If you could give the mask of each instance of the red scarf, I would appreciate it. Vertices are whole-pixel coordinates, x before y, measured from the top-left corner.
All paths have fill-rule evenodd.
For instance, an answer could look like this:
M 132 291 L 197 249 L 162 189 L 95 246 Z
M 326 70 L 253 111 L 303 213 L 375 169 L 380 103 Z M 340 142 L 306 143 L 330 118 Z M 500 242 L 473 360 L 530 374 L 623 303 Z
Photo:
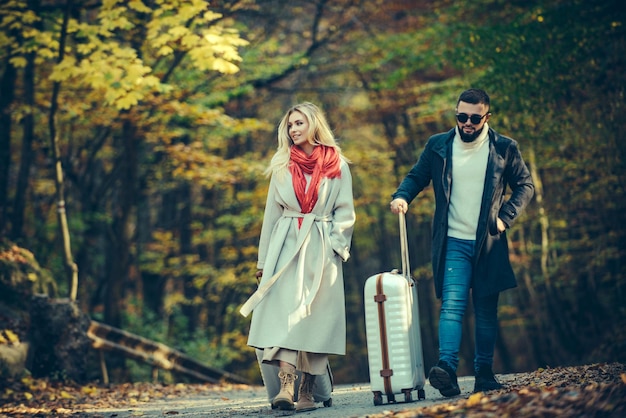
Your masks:
M 341 171 L 339 154 L 335 148 L 321 145 L 314 147 L 313 151 L 309 157 L 301 148 L 294 146 L 291 147 L 289 169 L 292 175 L 292 183 L 296 196 L 301 208 L 302 213 L 310 213 L 314 207 L 318 199 L 319 186 L 322 178 L 340 178 Z M 308 189 L 305 174 L 312 175 Z M 299 218 L 299 225 L 300 227 L 304 218 Z

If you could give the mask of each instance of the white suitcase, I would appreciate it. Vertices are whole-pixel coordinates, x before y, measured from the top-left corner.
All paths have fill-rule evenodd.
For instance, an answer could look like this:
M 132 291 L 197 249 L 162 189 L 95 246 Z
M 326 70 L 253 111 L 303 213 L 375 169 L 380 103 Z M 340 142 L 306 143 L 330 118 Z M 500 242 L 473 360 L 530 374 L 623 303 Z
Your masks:
M 267 392 L 268 400 L 271 404 L 273 400 L 280 391 L 280 381 L 278 377 L 279 367 L 261 362 L 263 351 L 256 348 L 256 354 L 263 382 Z M 320 376 L 316 376 L 313 392 L 315 402 L 322 402 L 325 407 L 331 407 L 332 405 L 333 377 L 330 367 L 328 365 L 327 374 Z M 294 401 L 297 401 L 299 385 L 302 379 L 301 372 L 297 372 L 298 377 L 294 384 Z
M 418 399 L 425 399 L 424 385 L 425 379 L 417 294 L 417 287 L 410 274 L 406 226 L 404 213 L 399 216 L 402 259 L 402 275 L 396 270 L 371 276 L 365 282 L 364 299 L 368 358 L 371 388 L 374 395 L 374 405 L 383 404 L 383 394 L 386 395 L 388 403 L 396 402 L 395 395 L 403 393 L 405 402 L 411 402 L 413 398 L 412 392 L 417 391 Z

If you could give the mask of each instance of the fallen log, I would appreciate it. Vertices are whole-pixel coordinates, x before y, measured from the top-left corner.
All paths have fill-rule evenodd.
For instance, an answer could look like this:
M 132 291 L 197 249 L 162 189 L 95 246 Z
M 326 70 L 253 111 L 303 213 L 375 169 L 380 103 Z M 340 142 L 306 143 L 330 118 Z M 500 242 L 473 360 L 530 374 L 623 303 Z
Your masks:
M 132 359 L 142 361 L 159 368 L 170 371 L 174 371 L 201 381 L 212 383 L 217 383 L 221 381 L 229 381 L 235 383 L 251 384 L 248 380 L 240 376 L 215 368 L 206 365 L 168 346 L 111 326 L 92 320 L 86 335 L 92 340 L 92 345 L 95 349 L 116 352 Z

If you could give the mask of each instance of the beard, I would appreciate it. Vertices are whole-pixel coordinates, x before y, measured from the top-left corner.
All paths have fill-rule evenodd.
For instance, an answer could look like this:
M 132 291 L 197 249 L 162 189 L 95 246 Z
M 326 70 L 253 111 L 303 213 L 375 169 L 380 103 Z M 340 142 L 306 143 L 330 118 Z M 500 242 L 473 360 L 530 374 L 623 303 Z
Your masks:
M 469 134 L 464 132 L 463 129 L 459 129 L 459 132 L 461 140 L 466 143 L 470 143 L 474 141 L 481 133 L 484 128 L 484 127 L 479 130 L 473 132 L 473 133 Z

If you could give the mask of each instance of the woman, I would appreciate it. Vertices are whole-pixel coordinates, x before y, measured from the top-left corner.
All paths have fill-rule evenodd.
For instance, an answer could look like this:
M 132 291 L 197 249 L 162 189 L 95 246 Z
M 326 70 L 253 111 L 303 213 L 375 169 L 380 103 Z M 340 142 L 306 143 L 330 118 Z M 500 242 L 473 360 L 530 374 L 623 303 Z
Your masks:
M 320 109 L 313 104 L 305 102 L 289 109 L 278 126 L 278 148 L 266 173 L 271 177 L 258 250 L 257 277 L 261 278 L 259 288 L 242 308 L 244 316 L 254 311 L 247 345 L 263 350 L 263 362 L 278 365 L 281 390 L 272 402 L 273 408 L 290 410 L 294 408 L 294 384 L 297 369 L 302 372 L 296 411 L 305 411 L 315 409 L 312 392 L 315 376 L 327 373 L 328 354 L 345 355 L 345 311 L 342 263 L 348 260 L 355 217 L 350 169 Z

